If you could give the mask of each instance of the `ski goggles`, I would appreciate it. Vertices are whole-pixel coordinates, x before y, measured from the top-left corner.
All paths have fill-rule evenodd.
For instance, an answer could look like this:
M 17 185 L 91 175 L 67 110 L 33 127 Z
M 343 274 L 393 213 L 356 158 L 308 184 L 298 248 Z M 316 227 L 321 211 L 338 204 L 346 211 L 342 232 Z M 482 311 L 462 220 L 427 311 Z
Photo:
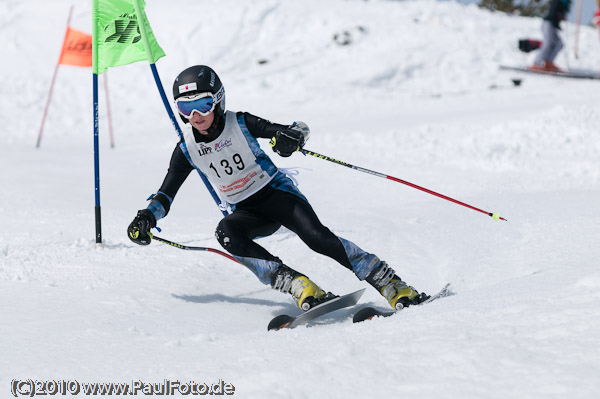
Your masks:
M 192 116 L 193 112 L 197 112 L 204 117 L 213 112 L 217 104 L 222 100 L 224 93 L 223 86 L 221 89 L 214 95 L 209 92 L 200 93 L 189 96 L 185 96 L 177 98 L 175 101 L 178 111 L 181 115 L 189 119 Z

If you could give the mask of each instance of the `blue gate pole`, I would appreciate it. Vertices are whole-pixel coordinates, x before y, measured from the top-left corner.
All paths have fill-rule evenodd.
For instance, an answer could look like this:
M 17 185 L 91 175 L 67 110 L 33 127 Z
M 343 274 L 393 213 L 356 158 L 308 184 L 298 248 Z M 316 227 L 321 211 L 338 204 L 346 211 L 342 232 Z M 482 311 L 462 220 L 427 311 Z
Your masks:
M 99 140 L 98 107 L 98 75 L 93 72 L 93 106 L 94 140 L 94 160 L 95 182 L 95 227 L 96 245 L 102 245 L 101 220 L 100 191 L 99 156 Z

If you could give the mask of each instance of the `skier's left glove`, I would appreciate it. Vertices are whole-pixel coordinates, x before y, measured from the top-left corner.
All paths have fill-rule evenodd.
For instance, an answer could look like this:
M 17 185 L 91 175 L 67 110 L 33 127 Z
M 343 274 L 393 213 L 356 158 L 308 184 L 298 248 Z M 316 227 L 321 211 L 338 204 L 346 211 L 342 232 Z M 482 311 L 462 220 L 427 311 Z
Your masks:
M 593 20 L 593 22 L 596 27 L 600 28 L 600 8 L 599 8 L 594 15 Z
M 294 124 L 285 129 L 278 131 L 277 132 L 270 142 L 274 152 L 276 152 L 283 157 L 290 157 L 293 153 L 302 149 L 308 139 L 310 134 L 310 130 L 304 122 L 295 122 Z
M 152 228 L 156 226 L 156 219 L 154 215 L 149 209 L 143 209 L 138 211 L 137 215 L 129 226 L 127 230 L 128 236 L 130 240 L 137 244 L 142 245 L 150 245 L 151 239 L 148 234 Z

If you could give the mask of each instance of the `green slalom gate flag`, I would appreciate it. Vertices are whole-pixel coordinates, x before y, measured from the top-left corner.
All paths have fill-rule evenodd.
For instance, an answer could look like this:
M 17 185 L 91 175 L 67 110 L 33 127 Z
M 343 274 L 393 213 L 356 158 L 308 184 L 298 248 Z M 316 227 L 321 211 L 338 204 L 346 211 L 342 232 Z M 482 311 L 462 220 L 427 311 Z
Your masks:
M 114 67 L 147 60 L 153 63 L 166 54 L 158 44 L 154 36 L 144 11 L 145 0 L 93 0 L 93 69 L 93 73 L 100 74 L 107 71 L 108 67 Z M 145 30 L 145 39 L 141 32 Z M 147 39 L 146 45 L 143 40 Z

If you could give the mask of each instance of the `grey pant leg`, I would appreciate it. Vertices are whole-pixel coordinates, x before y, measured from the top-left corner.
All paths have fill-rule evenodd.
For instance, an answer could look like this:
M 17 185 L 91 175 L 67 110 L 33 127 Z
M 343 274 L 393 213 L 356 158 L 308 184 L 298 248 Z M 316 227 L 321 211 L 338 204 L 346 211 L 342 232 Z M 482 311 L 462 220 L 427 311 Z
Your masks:
M 542 26 L 542 30 L 544 38 L 542 46 L 534 61 L 535 65 L 543 66 L 545 61 L 553 62 L 557 55 L 563 47 L 563 43 L 558 33 L 558 29 L 553 26 L 551 22 L 544 20 Z

